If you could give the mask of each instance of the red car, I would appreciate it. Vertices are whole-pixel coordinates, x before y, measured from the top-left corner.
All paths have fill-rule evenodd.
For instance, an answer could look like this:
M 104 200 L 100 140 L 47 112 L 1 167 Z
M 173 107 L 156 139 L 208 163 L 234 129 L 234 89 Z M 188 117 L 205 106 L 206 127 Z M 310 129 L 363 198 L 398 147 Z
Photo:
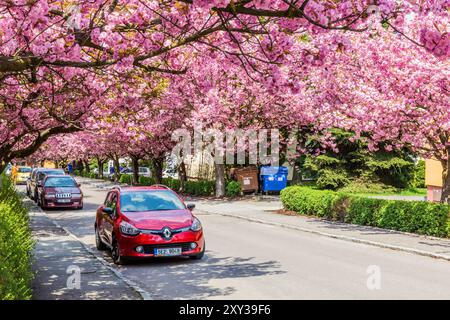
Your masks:
M 83 209 L 83 194 L 78 183 L 69 175 L 48 175 L 43 180 L 38 183 L 37 190 L 38 190 L 37 197 L 37 202 L 40 207 L 44 209 L 51 208 L 68 208 Z
M 117 187 L 109 191 L 103 204 L 97 210 L 95 225 L 96 248 L 100 250 L 110 249 L 114 263 L 121 264 L 132 258 L 187 256 L 193 259 L 201 259 L 205 251 L 205 242 L 201 222 L 191 213 L 195 205 L 191 204 L 186 205 L 179 195 L 164 185 L 156 185 L 148 187 Z

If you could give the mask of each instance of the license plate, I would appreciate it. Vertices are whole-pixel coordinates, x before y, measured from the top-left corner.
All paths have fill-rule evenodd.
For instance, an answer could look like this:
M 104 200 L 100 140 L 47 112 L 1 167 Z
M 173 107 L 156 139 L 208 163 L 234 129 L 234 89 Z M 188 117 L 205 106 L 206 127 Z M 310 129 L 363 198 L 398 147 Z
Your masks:
M 154 251 L 155 256 L 177 256 L 181 255 L 182 251 L 181 248 L 155 248 Z
M 60 203 L 69 203 L 72 201 L 69 199 L 57 199 L 57 202 Z

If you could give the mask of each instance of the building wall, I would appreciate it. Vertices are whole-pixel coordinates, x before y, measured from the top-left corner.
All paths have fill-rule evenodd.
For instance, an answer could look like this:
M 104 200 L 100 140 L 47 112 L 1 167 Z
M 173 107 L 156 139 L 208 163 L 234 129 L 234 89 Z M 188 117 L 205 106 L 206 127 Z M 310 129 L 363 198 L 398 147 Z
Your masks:
M 439 201 L 441 195 L 443 183 L 442 178 L 443 167 L 439 161 L 431 159 L 427 159 L 425 163 L 425 183 L 427 187 L 427 201 Z

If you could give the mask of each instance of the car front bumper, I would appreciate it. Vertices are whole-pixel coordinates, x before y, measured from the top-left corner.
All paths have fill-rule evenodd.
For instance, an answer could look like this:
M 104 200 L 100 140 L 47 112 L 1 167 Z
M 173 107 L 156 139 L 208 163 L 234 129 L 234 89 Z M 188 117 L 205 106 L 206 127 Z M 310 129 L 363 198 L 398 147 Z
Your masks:
M 83 202 L 82 198 L 80 199 L 71 199 L 71 202 L 66 203 L 62 203 L 58 202 L 54 199 L 45 199 L 44 202 L 44 206 L 50 208 L 78 208 L 83 206 Z
M 181 248 L 181 256 L 192 256 L 201 253 L 204 249 L 205 243 L 202 229 L 200 232 L 187 231 L 176 234 L 169 240 L 165 240 L 160 235 L 144 234 L 142 233 L 136 236 L 129 236 L 121 234 L 118 237 L 120 252 L 122 256 L 127 257 L 140 258 L 155 257 L 154 250 L 158 248 Z M 136 248 L 140 246 L 144 247 L 144 252 L 137 252 Z M 196 246 L 193 250 L 190 244 L 195 243 Z

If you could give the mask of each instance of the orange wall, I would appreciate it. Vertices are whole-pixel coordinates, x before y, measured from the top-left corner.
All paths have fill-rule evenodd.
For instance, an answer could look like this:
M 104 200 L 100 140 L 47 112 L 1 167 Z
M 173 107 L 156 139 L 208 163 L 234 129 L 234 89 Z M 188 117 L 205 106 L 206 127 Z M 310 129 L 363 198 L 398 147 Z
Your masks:
M 428 186 L 432 186 L 441 187 L 443 186 L 442 179 L 442 173 L 443 169 L 441 164 L 438 160 L 427 159 L 425 163 L 425 184 Z

